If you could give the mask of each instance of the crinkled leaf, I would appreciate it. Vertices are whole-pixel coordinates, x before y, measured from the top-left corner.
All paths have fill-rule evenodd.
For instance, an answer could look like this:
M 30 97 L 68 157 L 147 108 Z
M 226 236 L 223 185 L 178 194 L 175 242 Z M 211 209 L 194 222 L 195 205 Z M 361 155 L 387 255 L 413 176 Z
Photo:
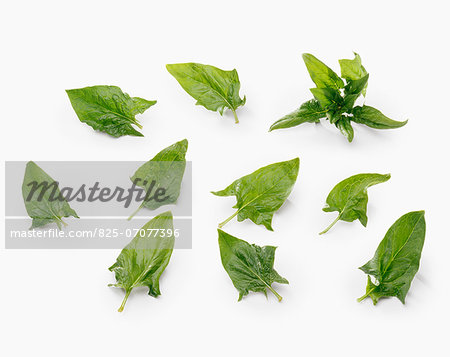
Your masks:
M 318 88 L 326 88 L 339 89 L 344 87 L 344 83 L 340 77 L 330 68 L 311 54 L 306 53 L 302 55 L 302 56 L 306 66 L 311 78 Z
M 282 297 L 270 286 L 275 282 L 283 284 L 288 284 L 287 280 L 279 275 L 273 268 L 276 247 L 270 246 L 265 246 L 261 247 L 254 244 L 250 244 L 243 240 L 237 238 L 219 229 L 218 231 L 219 237 L 219 245 L 222 263 L 225 269 L 239 293 L 239 301 L 251 291 L 258 292 L 262 292 L 267 295 L 267 288 L 281 301 Z
M 393 120 L 387 117 L 378 110 L 374 108 L 369 106 L 364 105 L 362 106 L 356 106 L 352 111 L 353 116 L 352 120 L 357 123 L 366 125 L 373 128 L 380 129 L 389 129 L 398 128 L 403 126 L 409 121 L 407 120 L 402 122 Z
M 79 218 L 76 212 L 70 206 L 64 197 L 62 196 L 58 186 L 58 182 L 54 181 L 48 174 L 32 161 L 29 161 L 26 166 L 24 178 L 22 186 L 22 193 L 26 209 L 28 214 L 32 219 L 32 224 L 31 229 L 44 226 L 50 223 L 56 223 L 59 229 L 61 229 L 61 224 L 66 225 L 62 220 L 63 217 L 71 217 Z
M 236 216 L 238 221 L 240 222 L 248 218 L 258 225 L 262 224 L 269 230 L 273 230 L 271 224 L 273 215 L 283 204 L 289 195 L 297 179 L 299 167 L 299 157 L 292 160 L 276 163 L 263 167 L 250 174 L 235 180 L 233 183 L 223 190 L 211 193 L 218 196 L 236 196 L 237 204 L 232 208 L 237 208 L 236 212 L 223 222 L 219 224 L 220 228 Z
M 143 136 L 143 134 L 134 129 L 132 125 L 143 128 L 136 119 L 134 115 L 141 114 L 157 102 L 151 101 L 136 97 L 131 97 L 122 91 L 119 87 L 112 86 L 99 85 L 77 89 L 66 90 L 72 105 L 80 121 L 89 125 L 95 130 L 105 132 L 114 137 L 118 137 L 126 135 L 137 136 Z
M 341 116 L 341 120 L 340 118 L 335 124 L 336 126 L 347 139 L 351 143 L 354 137 L 354 131 L 351 125 L 350 119 L 349 118 L 345 116 Z
M 170 64 L 166 65 L 167 69 L 175 78 L 187 93 L 197 100 L 197 105 L 203 105 L 207 110 L 217 111 L 222 115 L 225 108 L 232 110 L 237 124 L 238 120 L 235 112 L 238 107 L 245 104 L 246 98 L 241 99 L 239 95 L 240 83 L 237 71 L 234 69 L 231 71 L 225 71 L 213 66 L 196 63 L 182 63 L 178 64 Z
M 120 253 L 116 261 L 108 270 L 115 272 L 116 284 L 110 284 L 110 286 L 118 287 L 124 289 L 126 294 L 119 311 L 122 311 L 129 296 L 133 288 L 143 286 L 149 289 L 148 295 L 155 297 L 160 296 L 159 279 L 169 262 L 174 247 L 173 220 L 171 211 L 160 214 L 148 222 L 141 228 L 133 239 Z
M 361 61 L 360 55 L 354 52 L 355 57 L 353 60 L 347 59 L 343 59 L 339 60 L 341 71 L 341 77 L 348 81 L 354 81 L 359 79 L 367 75 L 366 69 L 362 66 Z M 362 93 L 365 97 L 368 83 L 367 81 L 362 90 Z
M 326 110 L 322 108 L 317 100 L 312 99 L 302 104 L 299 109 L 285 116 L 276 122 L 271 126 L 269 131 L 296 126 L 306 122 L 315 123 L 319 122 L 321 118 L 325 117 L 326 113 Z
M 420 259 L 425 237 L 426 225 L 424 215 L 425 211 L 417 211 L 408 213 L 399 218 L 389 229 L 377 249 L 373 258 L 363 266 L 359 268 L 368 275 L 368 281 L 365 295 L 357 300 L 361 301 L 370 296 L 375 305 L 381 297 L 395 296 L 403 303 L 405 303 L 405 299 L 413 279 L 419 268 Z M 370 275 L 376 279 L 376 283 L 371 282 Z
M 367 205 L 368 201 L 367 188 L 376 184 L 384 182 L 390 179 L 390 174 L 371 174 L 357 174 L 346 179 L 337 184 L 330 192 L 326 200 L 326 205 L 322 211 L 329 212 L 337 211 L 339 214 L 333 223 L 322 232 L 320 234 L 326 233 L 338 220 L 341 220 L 351 222 L 358 219 L 364 227 L 367 225 Z
M 154 210 L 164 205 L 175 203 L 179 197 L 181 184 L 186 166 L 185 156 L 188 148 L 188 141 L 184 139 L 164 149 L 153 158 L 141 166 L 130 179 L 137 185 L 145 189 L 146 197 L 138 209 L 133 214 L 130 219 L 143 207 Z M 156 196 L 156 200 L 154 195 L 158 192 L 162 192 Z

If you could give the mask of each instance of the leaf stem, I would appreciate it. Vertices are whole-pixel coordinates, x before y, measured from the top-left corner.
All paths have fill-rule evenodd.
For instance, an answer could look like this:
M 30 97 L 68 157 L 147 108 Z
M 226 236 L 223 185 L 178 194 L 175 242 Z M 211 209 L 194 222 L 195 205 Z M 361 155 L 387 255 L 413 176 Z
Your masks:
M 272 287 L 268 285 L 269 290 L 276 296 L 279 302 L 281 302 L 282 298 L 282 296 L 277 293 Z
M 356 300 L 359 302 L 360 302 L 367 298 L 375 289 L 375 288 L 376 287 L 372 288 L 368 291 L 361 297 Z
M 342 213 L 340 213 L 336 218 L 326 229 L 319 233 L 319 235 L 322 235 L 326 233 L 338 222 L 341 217 Z
M 123 311 L 128 298 L 132 290 L 130 289 L 131 290 L 127 290 L 124 298 L 121 305 L 118 310 L 118 312 L 122 312 Z
M 139 212 L 143 205 L 142 203 L 127 219 L 129 221 Z
M 235 109 L 231 109 L 233 113 L 235 119 L 235 123 L 238 124 L 239 122 Z
M 218 224 L 218 227 L 221 228 L 236 216 L 239 212 L 239 211 L 238 209 L 235 213 L 222 222 Z

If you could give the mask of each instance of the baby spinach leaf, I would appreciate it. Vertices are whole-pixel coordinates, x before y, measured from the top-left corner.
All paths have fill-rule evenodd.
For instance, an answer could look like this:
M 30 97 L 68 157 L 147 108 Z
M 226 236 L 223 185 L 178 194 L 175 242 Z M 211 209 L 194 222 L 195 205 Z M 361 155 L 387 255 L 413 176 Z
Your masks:
M 258 292 L 263 292 L 267 297 L 267 288 L 281 301 L 282 297 L 270 286 L 275 282 L 282 284 L 290 284 L 287 280 L 279 275 L 273 268 L 276 247 L 270 246 L 265 246 L 261 247 L 254 244 L 250 244 L 243 240 L 237 238 L 219 229 L 218 228 L 219 240 L 219 245 L 222 263 L 224 268 L 228 274 L 239 293 L 238 302 L 251 291 Z
M 355 57 L 353 60 L 347 59 L 343 59 L 339 60 L 341 71 L 341 77 L 348 81 L 354 81 L 364 77 L 368 74 L 364 67 L 363 67 L 361 62 L 361 58 L 358 54 L 354 52 Z M 362 90 L 362 93 L 365 97 L 367 86 L 367 81 Z
M 311 78 L 318 88 L 326 88 L 339 89 L 344 87 L 344 83 L 340 77 L 330 68 L 311 54 L 306 53 L 302 55 L 303 59 Z
M 283 204 L 289 195 L 297 179 L 299 167 L 299 157 L 292 160 L 276 163 L 263 167 L 248 175 L 242 177 L 236 180 L 222 191 L 211 192 L 215 195 L 220 196 L 236 196 L 237 204 L 232 208 L 237 208 L 237 211 L 223 222 L 219 224 L 219 228 L 221 228 L 232 219 L 236 216 L 238 221 L 240 222 L 248 218 L 258 225 L 262 224 L 269 230 L 273 231 L 271 224 L 273 215 Z
M 181 184 L 186 166 L 185 156 L 188 148 L 188 141 L 184 139 L 164 149 L 153 158 L 140 167 L 131 178 L 136 185 L 145 189 L 146 193 L 146 197 L 142 203 L 138 208 L 128 219 L 129 220 L 143 207 L 154 210 L 164 205 L 175 203 L 179 197 Z
M 26 209 L 28 214 L 32 219 L 32 225 L 30 229 L 44 226 L 50 223 L 55 223 L 61 230 L 61 224 L 65 226 L 67 225 L 61 218 L 73 216 L 79 218 L 76 212 L 70 206 L 64 197 L 62 196 L 58 186 L 58 182 L 54 181 L 48 174 L 32 161 L 29 161 L 26 166 L 24 178 L 22 186 L 22 193 Z
M 196 105 L 202 105 L 207 109 L 213 111 L 217 111 L 222 115 L 225 108 L 230 109 L 233 113 L 236 123 L 239 123 L 236 113 L 237 108 L 245 104 L 246 98 L 241 99 L 239 95 L 240 83 L 236 69 L 229 71 L 225 71 L 213 66 L 196 63 L 181 63 L 179 64 L 167 64 L 166 68 L 175 78 L 187 93 L 197 100 Z
M 125 290 L 125 296 L 121 305 L 118 311 L 123 311 L 126 302 L 132 290 L 136 287 L 144 286 L 149 288 L 149 295 L 155 297 L 160 296 L 159 280 L 161 275 L 169 263 L 174 245 L 174 236 L 167 233 L 173 231 L 173 220 L 172 213 L 168 211 L 157 216 L 148 222 L 141 228 L 133 239 L 121 252 L 116 261 L 108 270 L 115 272 L 116 284 L 109 284 L 109 286 L 119 287 Z
M 373 258 L 363 266 L 359 268 L 368 275 L 368 279 L 366 293 L 357 301 L 361 301 L 370 296 L 374 305 L 383 297 L 396 296 L 404 305 L 406 296 L 412 281 L 419 268 L 420 260 L 425 237 L 426 225 L 424 215 L 425 211 L 418 211 L 408 213 L 399 218 L 390 228 L 381 242 L 378 247 Z M 376 279 L 376 283 L 373 283 L 370 277 L 371 275 Z
M 374 108 L 369 106 L 364 105 L 355 107 L 352 111 L 353 117 L 353 121 L 357 123 L 363 124 L 376 129 L 385 129 L 398 128 L 404 126 L 408 120 L 402 122 L 393 120 L 389 118 L 384 115 L 378 110 Z
M 303 57 L 309 73 L 317 87 L 310 89 L 315 99 L 305 103 L 296 111 L 283 117 L 272 125 L 269 131 L 276 129 L 293 127 L 306 122 L 319 122 L 321 118 L 325 118 L 337 127 L 350 143 L 354 137 L 352 122 L 369 126 L 378 129 L 393 129 L 405 125 L 408 121 L 400 122 L 388 118 L 376 109 L 365 105 L 355 107 L 355 103 L 362 93 L 365 97 L 369 75 L 362 65 L 360 56 L 355 53 L 355 58 L 351 60 L 339 60 L 342 76 L 346 83 L 331 69 L 311 54 L 304 54 Z
M 136 120 L 135 115 L 144 113 L 150 107 L 157 103 L 154 101 L 150 101 L 136 97 L 131 97 L 125 93 L 118 87 L 114 86 L 99 85 L 77 89 L 66 90 L 72 105 L 80 121 L 89 125 L 95 130 L 105 132 L 114 137 L 118 137 L 126 135 L 137 136 L 142 136 L 144 135 L 132 127 L 133 124 L 142 130 L 140 123 Z
M 318 101 L 313 99 L 302 104 L 299 109 L 287 115 L 280 119 L 271 126 L 269 131 L 297 126 L 297 125 L 308 122 L 317 123 L 319 122 L 321 118 L 325 117 L 326 112 L 327 111 L 323 109 Z
M 326 201 L 326 205 L 323 209 L 323 211 L 328 212 L 338 211 L 340 213 L 333 222 L 323 231 L 318 234 L 324 234 L 340 220 L 351 222 L 358 219 L 364 227 L 367 225 L 367 205 L 368 201 L 367 188 L 376 184 L 384 182 L 390 179 L 390 174 L 357 174 L 342 181 L 335 186 L 329 194 Z

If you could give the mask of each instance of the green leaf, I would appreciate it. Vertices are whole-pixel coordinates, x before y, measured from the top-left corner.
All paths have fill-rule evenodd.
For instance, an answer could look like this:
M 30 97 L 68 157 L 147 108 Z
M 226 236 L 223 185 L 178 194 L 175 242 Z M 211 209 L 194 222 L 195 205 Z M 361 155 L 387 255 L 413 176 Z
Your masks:
M 351 143 L 354 137 L 354 132 L 349 118 L 345 116 L 342 116 L 335 124 L 336 126 L 347 139 Z
M 175 203 L 179 197 L 181 184 L 186 166 L 185 156 L 188 148 L 188 141 L 184 139 L 164 149 L 153 158 L 140 167 L 131 178 L 136 185 L 145 189 L 146 194 L 146 198 L 135 212 L 128 218 L 129 220 L 143 207 L 154 210 L 164 205 Z
M 374 108 L 369 106 L 363 105 L 362 107 L 360 106 L 355 107 L 352 111 L 353 116 L 352 120 L 357 123 L 366 125 L 373 128 L 380 129 L 389 129 L 398 128 L 403 126 L 409 121 L 407 120 L 402 122 L 393 120 L 389 118 L 384 115 L 378 110 Z
M 252 245 L 243 240 L 234 237 L 219 229 L 218 231 L 219 237 L 219 245 L 222 263 L 225 269 L 239 293 L 238 302 L 251 291 L 258 292 L 263 292 L 267 297 L 267 288 L 281 301 L 282 297 L 270 286 L 275 282 L 283 284 L 290 284 L 287 280 L 279 275 L 273 268 L 276 247 L 270 246 L 265 246 L 261 247 L 253 244 Z
M 385 297 L 396 296 L 404 305 L 406 296 L 410 287 L 412 281 L 419 268 L 420 259 L 425 237 L 426 225 L 424 215 L 425 211 L 417 211 L 408 213 L 399 218 L 390 228 L 381 242 L 378 247 L 373 258 L 363 266 L 359 268 L 368 275 L 368 281 L 365 295 L 358 299 L 359 302 L 370 296 L 375 305 L 381 297 Z M 376 280 L 376 285 L 372 282 L 370 276 L 373 276 Z
M 28 214 L 32 219 L 32 224 L 31 229 L 44 226 L 50 223 L 55 223 L 61 230 L 61 224 L 68 225 L 61 218 L 73 216 L 79 218 L 76 212 L 70 206 L 64 197 L 62 196 L 58 186 L 58 182 L 54 181 L 48 174 L 32 161 L 29 161 L 26 166 L 24 178 L 22 186 L 22 193 L 26 209 Z
M 315 123 L 319 122 L 321 118 L 325 117 L 326 111 L 321 106 L 317 100 L 312 99 L 302 104 L 299 109 L 285 116 L 276 122 L 270 127 L 269 131 L 280 129 L 287 128 L 299 125 L 306 122 Z
M 361 94 L 368 83 L 369 76 L 368 74 L 360 79 L 354 80 L 350 80 L 344 88 L 344 107 L 347 111 L 351 112 L 355 102 Z
M 134 125 L 141 129 L 143 128 L 136 119 L 135 115 L 144 113 L 150 107 L 156 103 L 156 101 L 150 101 L 136 97 L 131 97 L 122 91 L 119 87 L 113 86 L 100 85 L 76 89 L 66 90 L 72 105 L 80 121 L 89 125 L 95 130 L 105 132 L 114 137 L 118 137 L 126 135 L 137 136 L 143 136 L 143 134 L 134 129 L 132 125 Z
M 213 111 L 217 111 L 222 115 L 225 108 L 230 109 L 233 113 L 237 124 L 238 120 L 236 113 L 237 108 L 245 104 L 246 98 L 241 99 L 239 95 L 240 85 L 238 74 L 236 70 L 226 71 L 220 69 L 213 66 L 196 63 L 181 63 L 179 64 L 167 64 L 166 68 L 175 78 L 187 93 L 197 100 L 197 105 L 202 105 L 207 109 Z
M 160 295 L 159 280 L 161 275 L 169 263 L 174 245 L 173 220 L 171 211 L 160 214 L 148 222 L 141 228 L 133 239 L 121 252 L 116 261 L 108 270 L 114 272 L 117 283 L 108 285 L 125 289 L 125 297 L 118 311 L 122 311 L 131 292 L 135 287 L 145 286 L 149 288 L 149 295 L 156 297 Z
M 341 78 L 330 68 L 311 54 L 306 53 L 302 55 L 302 56 L 311 78 L 318 88 L 330 88 L 339 90 L 345 86 Z
M 351 222 L 358 219 L 364 227 L 367 225 L 367 205 L 368 201 L 367 188 L 376 184 L 384 182 L 390 179 L 390 174 L 371 174 L 358 174 L 350 177 L 342 181 L 335 186 L 329 194 L 326 201 L 326 205 L 323 209 L 323 211 L 328 212 L 338 211 L 340 213 L 335 220 L 322 232 L 320 234 L 326 233 L 337 221 L 341 220 Z
M 276 163 L 263 167 L 250 174 L 237 179 L 233 183 L 223 190 L 211 193 L 218 196 L 236 196 L 237 202 L 233 208 L 237 208 L 236 212 L 223 222 L 219 224 L 219 228 L 221 228 L 232 219 L 236 216 L 238 221 L 240 222 L 248 218 L 258 225 L 262 224 L 269 230 L 273 230 L 271 224 L 273 215 L 283 204 L 292 190 L 297 178 L 299 167 L 299 158 L 293 160 Z
M 362 66 L 361 61 L 360 55 L 354 52 L 355 57 L 353 60 L 347 59 L 343 59 L 339 60 L 341 71 L 341 77 L 348 81 L 354 81 L 362 78 L 367 75 L 366 69 Z M 363 88 L 362 93 L 365 97 L 368 83 L 366 83 Z
M 337 111 L 341 109 L 344 103 L 343 99 L 338 90 L 330 88 L 311 88 L 310 90 L 313 95 L 323 108 L 327 109 L 327 111 L 333 111 L 333 110 Z

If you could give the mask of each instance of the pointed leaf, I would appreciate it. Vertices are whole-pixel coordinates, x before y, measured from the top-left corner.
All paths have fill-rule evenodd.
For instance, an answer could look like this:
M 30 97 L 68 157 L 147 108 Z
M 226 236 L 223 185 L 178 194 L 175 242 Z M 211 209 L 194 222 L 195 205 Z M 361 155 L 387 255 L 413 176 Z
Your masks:
M 384 182 L 390 179 L 390 174 L 385 174 L 387 175 L 368 173 L 370 174 L 358 174 L 350 177 L 342 181 L 335 186 L 329 194 L 326 201 L 326 205 L 323 209 L 323 211 L 328 212 L 338 211 L 339 215 L 331 225 L 320 234 L 326 233 L 338 220 L 341 220 L 351 222 L 358 219 L 364 227 L 367 225 L 367 205 L 368 201 L 367 188 L 376 184 Z
M 425 211 L 417 211 L 408 213 L 399 218 L 390 228 L 381 242 L 378 247 L 373 258 L 363 266 L 359 268 L 368 275 L 368 280 L 366 294 L 358 300 L 361 301 L 370 296 L 375 305 L 381 297 L 396 296 L 404 305 L 406 296 L 412 281 L 419 268 L 420 260 L 425 237 L 426 225 L 424 215 Z M 373 276 L 377 281 L 376 285 L 371 281 L 370 276 Z
M 287 128 L 299 125 L 306 122 L 315 123 L 319 122 L 321 118 L 325 117 L 326 111 L 322 108 L 317 100 L 312 99 L 302 104 L 299 109 L 285 116 L 276 122 L 271 126 L 269 131 L 280 129 Z
M 222 115 L 225 108 L 232 110 L 237 124 L 238 120 L 235 112 L 238 107 L 245 104 L 246 98 L 241 99 L 239 95 L 240 85 L 238 74 L 236 70 L 229 71 L 225 71 L 213 66 L 196 63 L 182 63 L 178 64 L 170 64 L 166 65 L 167 69 L 175 78 L 187 93 L 197 100 L 197 105 L 203 105 L 207 110 L 217 111 Z
M 262 224 L 269 230 L 273 230 L 271 224 L 273 215 L 283 204 L 289 195 L 296 181 L 299 168 L 299 158 L 293 160 L 281 162 L 269 165 L 259 169 L 252 173 L 236 180 L 233 183 L 223 190 L 211 193 L 218 196 L 236 196 L 237 202 L 233 208 L 239 209 L 233 215 L 219 225 L 220 228 L 236 216 L 239 222 L 248 218 L 256 224 Z
M 61 224 L 66 225 L 62 220 L 63 217 L 72 217 L 79 218 L 76 212 L 70 206 L 64 197 L 62 196 L 58 186 L 58 182 L 54 181 L 48 174 L 32 161 L 29 161 L 26 166 L 26 169 L 22 186 L 22 193 L 26 209 L 28 214 L 32 219 L 32 225 L 30 229 L 44 226 L 50 223 L 56 223 L 59 229 L 61 229 Z
M 219 237 L 219 245 L 222 263 L 225 269 L 239 293 L 239 301 L 251 291 L 267 293 L 268 288 L 281 302 L 282 298 L 271 286 L 274 282 L 288 285 L 288 281 L 282 277 L 273 269 L 276 247 L 270 246 L 265 246 L 261 247 L 253 244 L 252 245 L 243 240 L 237 238 L 219 229 L 218 231 Z
M 131 178 L 136 185 L 145 189 L 146 193 L 146 197 L 138 209 L 133 214 L 130 219 L 143 207 L 154 210 L 164 205 L 175 203 L 179 197 L 181 185 L 186 165 L 185 157 L 189 142 L 185 139 L 164 149 L 153 158 L 140 167 Z
M 326 88 L 339 89 L 344 87 L 344 84 L 341 78 L 330 68 L 311 54 L 306 53 L 302 55 L 302 56 L 311 78 L 318 88 Z
M 123 288 L 126 294 L 123 302 L 118 311 L 122 311 L 131 292 L 136 287 L 143 286 L 149 288 L 149 295 L 156 297 L 160 295 L 159 282 L 160 277 L 167 266 L 170 260 L 174 245 L 174 235 L 168 232 L 173 232 L 173 219 L 171 211 L 160 214 L 148 222 L 141 228 L 133 239 L 122 251 L 119 255 L 116 261 L 108 270 L 114 272 L 117 283 L 110 285 L 116 287 Z
M 87 87 L 78 89 L 66 90 L 72 105 L 80 121 L 89 125 L 95 130 L 105 132 L 114 137 L 118 137 L 126 135 L 137 136 L 144 136 L 134 128 L 132 125 L 142 128 L 134 116 L 144 112 L 150 107 L 156 103 L 156 101 L 150 101 L 136 97 L 132 98 L 128 94 L 123 92 L 119 87 L 113 86 L 98 85 L 98 86 Z
M 363 105 L 362 107 L 360 106 L 355 107 L 352 112 L 353 116 L 352 120 L 357 123 L 366 125 L 373 128 L 380 129 L 389 129 L 398 128 L 403 126 L 409 121 L 407 120 L 402 122 L 393 120 L 389 118 L 384 115 L 378 110 L 374 108 L 369 106 Z

